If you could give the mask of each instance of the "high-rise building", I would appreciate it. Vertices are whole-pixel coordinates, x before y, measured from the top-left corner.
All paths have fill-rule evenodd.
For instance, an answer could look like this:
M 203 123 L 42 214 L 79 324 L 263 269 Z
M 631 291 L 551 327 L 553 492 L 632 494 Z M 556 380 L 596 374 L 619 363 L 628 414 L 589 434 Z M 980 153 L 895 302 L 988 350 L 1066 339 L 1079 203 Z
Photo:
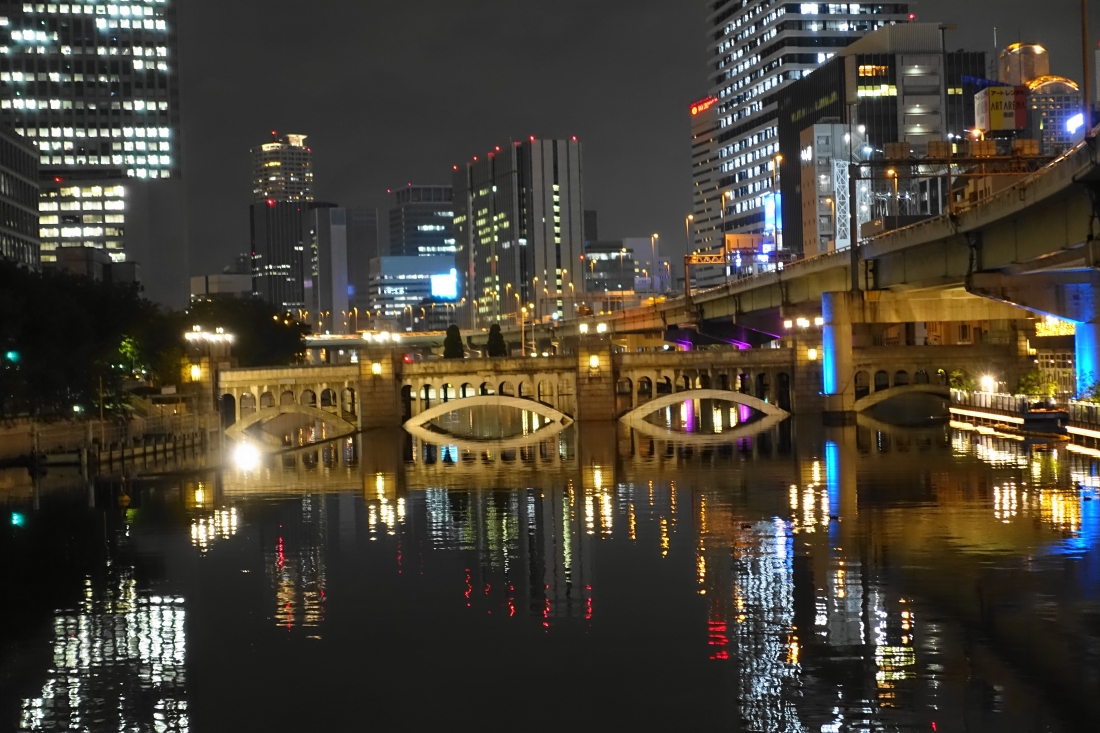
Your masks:
M 0 56 L 0 119 L 38 148 L 42 186 L 41 256 L 43 263 L 54 263 L 59 247 L 91 247 L 105 251 L 114 262 L 141 261 L 147 294 L 162 301 L 182 304 L 187 294 L 187 244 L 179 173 L 179 102 L 176 59 L 175 0 L 133 0 L 112 5 L 0 2 L 0 34 L 4 51 Z M 123 202 L 108 213 L 106 201 Z M 121 189 L 119 196 L 101 194 L 107 189 Z
M 812 73 L 817 67 L 863 35 L 884 26 L 912 20 L 907 3 L 789 3 L 778 0 L 707 0 L 708 41 L 712 50 L 709 66 L 710 96 L 718 101 L 712 107 L 716 125 L 709 155 L 695 149 L 692 164 L 709 159 L 713 174 L 705 204 L 696 199 L 696 208 L 705 214 L 697 223 L 696 246 L 701 247 L 705 237 L 715 241 L 714 226 L 736 233 L 763 233 L 768 199 L 777 187 L 775 168 L 779 151 L 779 128 L 778 93 L 787 85 Z M 706 174 L 697 167 L 693 177 L 697 187 Z M 725 211 L 724 219 L 707 212 L 715 206 Z
M 311 324 L 320 332 L 346 333 L 364 328 L 370 314 L 369 282 L 371 261 L 379 256 L 377 210 L 372 208 L 346 208 L 314 203 L 308 215 L 306 237 L 309 265 L 304 287 L 306 307 Z
M 11 261 L 25 267 L 37 270 L 40 265 L 38 195 L 39 190 L 38 173 L 38 151 L 9 129 L 0 127 L 0 232 L 0 259 Z
M 370 309 L 369 285 L 371 261 L 385 254 L 380 235 L 380 221 L 377 209 L 370 207 L 351 207 L 346 209 L 346 217 L 348 252 L 348 279 L 350 306 L 362 313 Z
M 418 185 L 410 184 L 403 188 L 388 191 L 391 195 L 391 207 L 389 213 L 389 254 L 393 256 L 431 256 L 453 254 L 456 250 L 453 228 L 454 208 L 452 187 L 448 185 Z
M 279 137 L 276 131 L 272 131 L 272 140 L 252 149 L 254 201 L 258 202 L 269 199 L 277 201 L 313 201 L 312 149 L 306 146 L 306 135 L 290 134 Z
M 253 291 L 264 300 L 289 312 L 306 310 L 305 277 L 309 270 L 305 252 L 309 213 L 313 199 L 312 187 L 313 181 L 311 149 L 305 145 L 306 136 L 296 134 L 279 137 L 273 132 L 273 139 L 252 149 L 253 173 L 253 203 L 250 207 Z
M 446 316 L 448 309 L 454 317 L 458 299 L 458 275 L 453 257 L 449 255 L 432 256 L 380 257 L 371 261 L 369 296 L 370 309 L 380 321 L 389 321 L 398 330 L 424 330 L 424 324 L 434 323 L 433 309 Z
M 936 23 L 908 23 L 885 27 L 851 44 L 809 76 L 785 86 L 778 94 L 778 138 L 782 159 L 775 173 L 781 192 L 778 209 L 786 248 L 812 256 L 848 247 L 852 240 L 848 172 L 849 163 L 883 157 L 891 145 L 900 144 L 913 153 L 924 157 L 932 142 L 948 143 L 966 136 L 975 123 L 975 100 L 986 64 L 984 52 L 944 51 L 942 31 Z M 938 177 L 906 178 L 899 193 L 903 197 L 902 212 L 894 203 L 892 182 L 882 179 L 860 183 L 857 192 L 857 219 L 860 223 L 901 213 L 912 216 L 942 214 L 948 205 L 947 181 Z
M 581 146 L 577 139 L 541 140 L 534 138 L 499 147 L 454 169 L 456 259 L 464 307 L 476 315 L 470 320 L 480 327 L 506 318 L 515 319 L 522 305 L 533 309 L 537 318 L 545 319 L 571 315 L 583 290 L 584 220 Z

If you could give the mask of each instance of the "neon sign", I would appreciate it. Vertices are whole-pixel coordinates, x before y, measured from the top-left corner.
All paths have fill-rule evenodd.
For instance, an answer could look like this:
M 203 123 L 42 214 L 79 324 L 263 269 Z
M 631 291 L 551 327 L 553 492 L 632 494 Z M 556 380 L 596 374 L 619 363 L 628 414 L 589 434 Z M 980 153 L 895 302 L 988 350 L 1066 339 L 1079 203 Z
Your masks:
M 709 97 L 692 104 L 691 107 L 691 115 L 696 116 L 708 110 L 716 104 L 719 100 L 715 97 Z

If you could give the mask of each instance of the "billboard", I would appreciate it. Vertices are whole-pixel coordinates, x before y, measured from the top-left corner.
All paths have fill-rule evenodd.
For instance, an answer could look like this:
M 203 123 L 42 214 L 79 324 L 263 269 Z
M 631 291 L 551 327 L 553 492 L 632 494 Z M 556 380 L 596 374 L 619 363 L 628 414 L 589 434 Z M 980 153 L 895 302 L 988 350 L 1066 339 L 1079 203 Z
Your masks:
M 975 117 L 976 127 L 984 132 L 999 131 L 1013 131 L 1026 129 L 1028 125 L 1027 91 L 1025 87 L 996 86 L 983 89 L 975 97 Z
M 430 275 L 431 291 L 432 297 L 443 300 L 455 300 L 458 296 L 458 285 L 457 270 L 453 268 L 447 274 L 435 275 Z

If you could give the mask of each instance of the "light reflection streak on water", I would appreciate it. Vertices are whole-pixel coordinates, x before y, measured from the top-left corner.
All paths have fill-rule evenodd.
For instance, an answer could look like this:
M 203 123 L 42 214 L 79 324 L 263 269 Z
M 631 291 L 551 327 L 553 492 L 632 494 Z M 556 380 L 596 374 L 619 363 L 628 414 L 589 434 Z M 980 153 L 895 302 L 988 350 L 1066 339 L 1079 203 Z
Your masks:
M 140 593 L 128 569 L 112 584 L 101 588 L 88 577 L 82 607 L 78 612 L 59 612 L 53 621 L 53 666 L 38 698 L 22 700 L 19 731 L 69 730 L 97 730 L 117 719 L 117 731 L 150 730 L 180 733 L 190 730 L 186 693 L 186 645 L 184 600 L 177 596 L 159 596 Z M 142 719 L 143 705 L 150 705 L 153 719 Z

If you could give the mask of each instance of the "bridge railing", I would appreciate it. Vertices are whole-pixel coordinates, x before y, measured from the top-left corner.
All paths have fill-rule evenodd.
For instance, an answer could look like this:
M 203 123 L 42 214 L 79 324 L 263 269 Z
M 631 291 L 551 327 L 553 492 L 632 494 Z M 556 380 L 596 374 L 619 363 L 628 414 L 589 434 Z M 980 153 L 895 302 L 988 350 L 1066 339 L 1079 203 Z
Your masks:
M 1031 398 L 1026 396 L 995 393 L 974 392 L 963 390 L 951 389 L 951 404 L 963 407 L 997 411 L 1002 413 L 1015 415 L 1028 412 Z
M 1069 404 L 1069 410 L 1071 422 L 1100 426 L 1100 404 L 1089 402 L 1080 402 L 1072 399 Z

